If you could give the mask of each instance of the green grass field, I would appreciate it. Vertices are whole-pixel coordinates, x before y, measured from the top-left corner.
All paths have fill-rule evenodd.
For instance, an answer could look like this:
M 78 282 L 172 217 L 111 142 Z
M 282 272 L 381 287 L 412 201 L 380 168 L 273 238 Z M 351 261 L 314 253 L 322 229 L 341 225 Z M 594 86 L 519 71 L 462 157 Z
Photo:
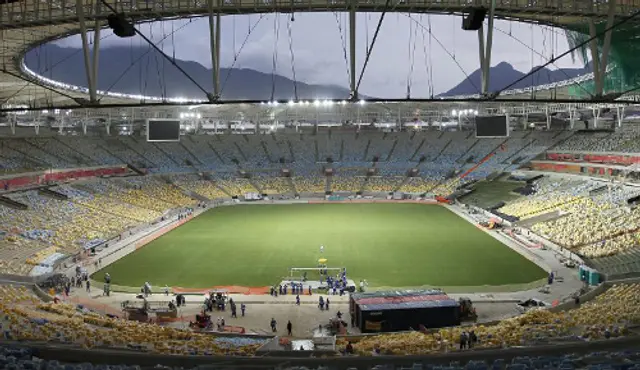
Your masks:
M 319 245 L 325 245 L 323 257 L 327 258 L 329 267 L 347 267 L 350 279 L 368 279 L 370 286 L 414 287 L 426 285 L 443 287 L 518 284 L 531 282 L 547 276 L 543 270 L 474 226 L 443 207 L 435 205 L 401 204 L 297 204 L 293 205 L 243 205 L 213 209 L 150 243 L 146 246 L 97 272 L 96 280 L 101 281 L 105 272 L 111 273 L 113 285 L 140 286 L 147 280 L 156 286 L 174 286 L 203 288 L 220 285 L 264 286 L 278 283 L 282 277 L 287 276 L 290 267 L 315 267 L 320 254 Z
M 511 192 L 525 184 L 521 182 L 496 180 L 494 181 L 480 181 L 474 184 L 475 191 L 467 195 L 460 198 L 460 200 L 466 204 L 471 204 L 483 208 L 490 207 L 502 201 L 507 202 L 513 201 L 521 197 L 518 195 Z

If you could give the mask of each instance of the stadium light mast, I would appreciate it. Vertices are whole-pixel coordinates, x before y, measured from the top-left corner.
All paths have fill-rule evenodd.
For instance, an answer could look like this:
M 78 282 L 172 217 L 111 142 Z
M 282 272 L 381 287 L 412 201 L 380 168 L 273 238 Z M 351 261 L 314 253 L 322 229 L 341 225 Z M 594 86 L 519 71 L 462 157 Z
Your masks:
M 353 103 L 358 100 L 358 94 L 356 82 L 356 6 L 357 0 L 351 0 L 349 7 L 349 40 L 350 62 L 350 99 Z

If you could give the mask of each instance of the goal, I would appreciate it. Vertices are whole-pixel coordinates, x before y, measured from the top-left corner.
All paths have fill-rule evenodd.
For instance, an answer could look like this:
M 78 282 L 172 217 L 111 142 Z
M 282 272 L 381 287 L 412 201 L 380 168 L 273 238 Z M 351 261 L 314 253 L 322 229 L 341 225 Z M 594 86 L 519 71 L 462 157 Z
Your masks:
M 327 275 L 334 276 L 344 269 L 341 267 L 292 267 L 290 270 L 290 274 L 289 276 L 290 280 L 303 281 L 306 273 L 306 280 L 319 281 L 321 277 L 326 277 L 326 273 Z

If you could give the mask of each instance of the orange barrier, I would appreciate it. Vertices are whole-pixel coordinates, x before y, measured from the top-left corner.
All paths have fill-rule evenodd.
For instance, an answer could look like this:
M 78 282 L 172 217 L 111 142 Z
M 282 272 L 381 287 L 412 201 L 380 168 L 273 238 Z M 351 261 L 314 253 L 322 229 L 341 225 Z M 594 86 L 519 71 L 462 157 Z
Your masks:
M 205 294 L 211 291 L 216 290 L 224 290 L 230 294 L 234 294 L 257 295 L 268 294 L 271 287 L 267 286 L 263 287 L 255 287 L 233 286 L 215 286 L 207 288 L 192 288 L 176 287 L 172 287 L 172 291 L 175 293 L 192 294 Z

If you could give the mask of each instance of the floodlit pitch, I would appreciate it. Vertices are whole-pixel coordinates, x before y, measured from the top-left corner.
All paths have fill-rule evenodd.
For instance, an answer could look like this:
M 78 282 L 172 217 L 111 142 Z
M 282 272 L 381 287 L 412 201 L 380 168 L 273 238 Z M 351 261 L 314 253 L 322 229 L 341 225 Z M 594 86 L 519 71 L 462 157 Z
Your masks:
M 443 206 L 414 204 L 355 204 L 340 204 L 245 205 L 215 208 L 150 243 L 144 247 L 98 272 L 94 278 L 101 281 L 105 271 L 111 274 L 113 285 L 140 286 L 147 280 L 154 286 L 172 286 L 203 288 L 219 285 L 236 285 L 255 287 L 276 284 L 288 275 L 291 267 L 314 267 L 320 257 L 328 259 L 328 267 L 347 267 L 350 280 L 366 279 L 370 286 L 402 287 L 433 286 L 444 287 L 519 284 L 528 283 L 545 277 L 546 273 L 539 267 Z M 321 254 L 319 245 L 325 246 Z

